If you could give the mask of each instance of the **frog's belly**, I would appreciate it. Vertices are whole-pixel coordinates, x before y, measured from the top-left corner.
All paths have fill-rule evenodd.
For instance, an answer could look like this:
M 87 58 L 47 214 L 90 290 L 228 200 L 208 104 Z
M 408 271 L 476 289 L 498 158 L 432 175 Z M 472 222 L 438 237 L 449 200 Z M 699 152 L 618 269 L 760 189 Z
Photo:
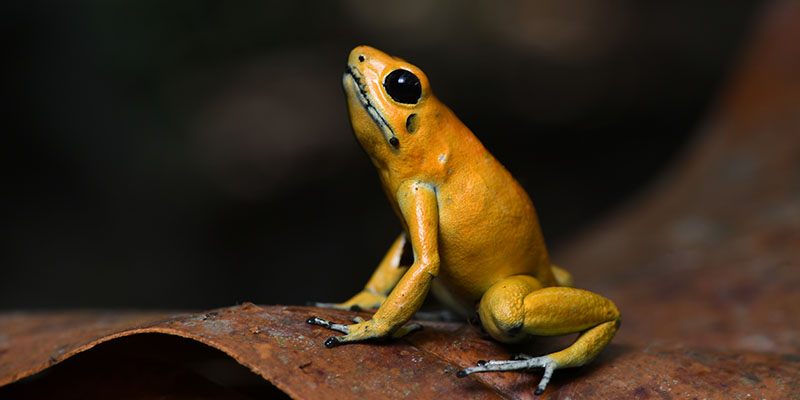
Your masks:
M 534 276 L 546 286 L 554 284 L 548 256 L 533 207 L 526 195 L 522 192 L 523 198 L 516 198 L 503 204 L 513 204 L 517 206 L 497 206 L 498 202 L 485 202 L 478 207 L 465 208 L 455 209 L 443 208 L 440 215 L 439 238 L 439 252 L 441 264 L 438 279 L 440 288 L 438 297 L 451 297 L 452 301 L 466 307 L 473 307 L 475 303 L 490 286 L 509 276 L 524 274 Z
M 545 286 L 553 283 L 549 281 L 551 276 L 549 260 L 541 240 L 534 235 L 519 233 L 515 236 L 505 237 L 497 241 L 487 238 L 472 246 L 465 246 L 464 240 L 459 240 L 455 243 L 449 243 L 445 237 L 440 246 L 441 267 L 436 282 L 437 288 L 433 292 L 441 301 L 456 309 L 466 309 L 471 313 L 474 309 L 474 305 L 490 286 L 510 276 L 524 274 L 539 278 Z

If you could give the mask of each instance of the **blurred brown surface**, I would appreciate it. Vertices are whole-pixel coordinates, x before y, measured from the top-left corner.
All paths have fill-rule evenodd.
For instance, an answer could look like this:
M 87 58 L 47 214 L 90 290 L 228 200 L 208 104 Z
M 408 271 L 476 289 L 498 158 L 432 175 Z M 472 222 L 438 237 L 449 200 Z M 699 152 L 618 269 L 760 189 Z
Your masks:
M 800 34 L 800 3 L 791 1 L 777 2 L 765 13 L 759 29 L 720 102 L 691 149 L 662 181 L 639 199 L 554 255 L 555 263 L 573 270 L 578 286 L 591 288 L 615 300 L 623 313 L 623 326 L 617 340 L 646 344 L 655 339 L 677 340 L 687 344 L 744 350 L 800 353 L 800 184 L 800 50 L 796 44 Z
M 594 290 L 616 301 L 623 315 L 623 326 L 610 346 L 588 367 L 556 372 L 544 398 L 721 398 L 788 399 L 800 397 L 800 212 L 800 48 L 800 3 L 784 0 L 768 9 L 741 63 L 692 148 L 662 180 L 647 193 L 552 256 L 555 262 L 573 272 L 578 286 Z M 462 398 L 531 398 L 539 373 L 481 374 L 458 380 L 454 372 L 480 359 L 507 358 L 513 351 L 544 352 L 548 341 L 521 348 L 503 347 L 483 337 L 477 328 L 455 323 L 425 322 L 426 330 L 387 344 L 354 344 L 326 350 L 321 344 L 332 332 L 303 323 L 310 314 L 345 322 L 356 313 L 293 307 L 263 307 L 247 304 L 204 314 L 147 313 L 143 314 L 101 313 L 4 314 L 0 318 L 0 384 L 6 385 L 114 338 L 141 333 L 161 333 L 193 339 L 223 351 L 294 398 L 302 398 Z
M 0 29 L 6 39 L 0 84 L 1 170 L 7 173 L 0 198 L 0 270 L 0 310 L 147 309 L 207 309 L 248 301 L 260 304 L 301 304 L 307 301 L 343 301 L 360 288 L 401 228 L 383 194 L 373 167 L 352 136 L 342 91 L 341 75 L 347 53 L 356 45 L 369 44 L 419 65 L 430 78 L 436 95 L 452 108 L 532 195 L 549 245 L 557 246 L 651 180 L 684 147 L 730 69 L 763 3 L 756 0 L 718 0 L 669 2 L 564 0 L 469 1 L 437 0 L 312 2 L 185 0 L 170 1 L 12 0 L 0 2 Z M 304 291 L 286 283 L 303 281 Z

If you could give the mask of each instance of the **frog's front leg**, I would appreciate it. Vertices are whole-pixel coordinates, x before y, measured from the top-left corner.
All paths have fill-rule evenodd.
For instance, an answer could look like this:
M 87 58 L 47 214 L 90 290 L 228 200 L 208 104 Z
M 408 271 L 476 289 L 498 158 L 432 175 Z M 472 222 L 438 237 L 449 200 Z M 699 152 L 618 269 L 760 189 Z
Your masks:
M 345 336 L 331 337 L 324 343 L 329 347 L 344 343 L 391 336 L 397 333 L 407 333 L 408 329 L 401 329 L 421 306 L 430 289 L 431 283 L 439 271 L 438 236 L 438 206 L 434 188 L 423 182 L 412 181 L 401 184 L 397 193 L 398 205 L 408 228 L 408 233 L 415 259 L 413 264 L 400 279 L 378 310 L 370 320 L 350 325 L 333 324 L 320 318 L 311 317 L 309 323 L 326 327 L 345 333 Z
M 408 269 L 408 266 L 401 266 L 400 263 L 406 243 L 406 238 L 405 233 L 401 233 L 393 243 L 365 286 L 364 289 L 345 302 L 339 303 L 313 303 L 313 305 L 318 307 L 348 310 L 361 309 L 370 309 L 379 308 L 386 299 L 388 295 Z

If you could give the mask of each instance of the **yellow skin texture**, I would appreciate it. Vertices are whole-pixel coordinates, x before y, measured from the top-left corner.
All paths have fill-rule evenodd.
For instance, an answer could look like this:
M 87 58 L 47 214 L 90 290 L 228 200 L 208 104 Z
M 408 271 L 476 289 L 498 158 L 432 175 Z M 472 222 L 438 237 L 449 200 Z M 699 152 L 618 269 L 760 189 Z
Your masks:
M 583 332 L 577 341 L 567 349 L 542 357 L 539 363 L 524 368 L 543 367 L 550 370 L 582 365 L 594 358 L 611 339 L 619 324 L 619 312 L 611 301 L 588 291 L 572 288 L 572 279 L 567 271 L 551 265 L 532 202 L 523 188 L 453 113 L 433 95 L 426 75 L 416 66 L 367 46 L 359 46 L 351 52 L 343 80 L 353 131 L 377 170 L 384 191 L 403 226 L 403 232 L 391 247 L 364 289 L 346 302 L 330 305 L 337 308 L 379 308 L 371 319 L 354 324 L 329 326 L 325 320 L 310 321 L 348 334 L 327 340 L 330 345 L 401 335 L 413 330 L 413 326 L 402 328 L 420 308 L 429 291 L 455 310 L 466 315 L 473 314 L 477 303 L 481 324 L 494 339 L 508 343 L 524 340 L 533 335 L 558 335 Z M 414 105 L 397 102 L 388 94 L 384 84 L 386 76 L 398 68 L 410 71 L 420 80 L 422 95 Z M 411 266 L 400 266 L 401 257 L 409 244 L 415 260 Z M 548 375 L 536 392 L 544 391 Z M 476 366 L 464 373 L 485 371 Z

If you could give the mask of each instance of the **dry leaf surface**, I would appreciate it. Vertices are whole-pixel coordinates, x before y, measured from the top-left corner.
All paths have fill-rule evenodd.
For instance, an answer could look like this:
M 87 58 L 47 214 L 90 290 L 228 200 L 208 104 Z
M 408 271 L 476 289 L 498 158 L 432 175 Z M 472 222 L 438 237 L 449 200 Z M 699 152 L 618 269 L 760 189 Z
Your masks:
M 245 305 L 203 313 L 189 313 L 176 315 L 77 313 L 7 315 L 0 317 L 0 331 L 4 332 L 3 351 L 0 361 L 0 385 L 34 373 L 103 342 L 124 336 L 146 333 L 160 333 L 193 339 L 223 351 L 293 397 L 306 399 L 325 398 L 532 398 L 539 373 L 510 373 L 477 375 L 462 379 L 455 376 L 456 371 L 482 358 L 509 358 L 511 350 L 485 337 L 478 328 L 458 323 L 424 322 L 425 329 L 404 339 L 388 343 L 357 344 L 328 349 L 321 344 L 331 333 L 323 328 L 307 325 L 304 319 L 313 314 L 344 322 L 355 313 L 302 307 Z M 547 392 L 555 398 L 611 398 L 616 396 L 685 395 L 727 398 L 749 393 L 758 398 L 786 398 L 794 388 L 785 380 L 800 373 L 797 362 L 778 354 L 715 350 L 663 343 L 644 346 L 613 344 L 589 367 L 558 373 Z

